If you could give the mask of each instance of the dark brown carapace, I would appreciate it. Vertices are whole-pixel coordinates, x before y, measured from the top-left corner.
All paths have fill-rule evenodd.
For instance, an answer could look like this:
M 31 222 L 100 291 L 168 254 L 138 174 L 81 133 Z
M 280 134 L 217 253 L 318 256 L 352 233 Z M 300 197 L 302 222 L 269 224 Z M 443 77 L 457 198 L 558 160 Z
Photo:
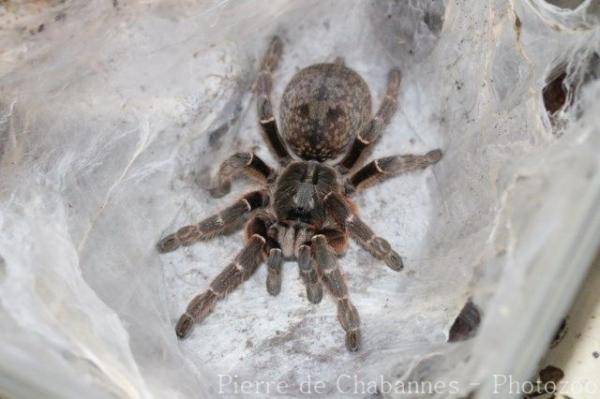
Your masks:
M 374 257 L 383 261 L 392 269 L 398 271 L 404 267 L 401 258 L 385 239 L 376 235 L 360 218 L 350 196 L 372 184 L 394 175 L 427 167 L 439 161 L 443 155 L 439 149 L 420 155 L 394 155 L 372 161 L 361 167 L 363 154 L 376 141 L 396 110 L 401 74 L 396 68 L 390 71 L 385 95 L 375 115 L 371 114 L 371 98 L 368 86 L 362 78 L 339 59 L 335 62 L 313 65 L 298 71 L 285 89 L 281 103 L 280 133 L 271 102 L 272 76 L 282 52 L 282 42 L 276 37 L 272 41 L 261 63 L 256 83 L 257 107 L 260 125 L 267 141 L 281 166 L 281 170 L 274 170 L 252 152 L 236 153 L 223 162 L 217 174 L 211 193 L 216 196 L 228 194 L 235 175 L 244 174 L 262 184 L 262 189 L 245 194 L 232 205 L 196 224 L 184 227 L 162 239 L 157 245 L 160 252 L 167 252 L 232 230 L 246 220 L 246 245 L 233 260 L 210 284 L 207 290 L 193 298 L 176 325 L 176 334 L 182 338 L 189 334 L 193 325 L 205 319 L 217 302 L 251 276 L 262 262 L 266 261 L 268 269 L 267 290 L 273 297 L 280 292 L 282 263 L 286 260 L 296 260 L 306 288 L 308 300 L 316 304 L 323 298 L 323 284 L 337 301 L 339 322 L 346 333 L 346 346 L 351 352 L 360 348 L 360 324 L 358 312 L 350 299 L 346 283 L 336 258 L 343 253 L 350 235 Z

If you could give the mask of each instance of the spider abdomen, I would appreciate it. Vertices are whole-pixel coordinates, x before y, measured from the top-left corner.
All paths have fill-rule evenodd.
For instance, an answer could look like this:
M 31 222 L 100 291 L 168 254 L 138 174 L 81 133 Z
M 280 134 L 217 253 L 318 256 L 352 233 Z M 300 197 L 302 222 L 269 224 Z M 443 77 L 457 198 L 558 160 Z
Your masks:
M 323 63 L 310 66 L 299 71 L 288 84 L 283 94 L 281 105 L 281 124 L 283 136 L 291 150 L 303 159 L 322 161 L 335 158 L 342 154 L 359 131 L 368 121 L 371 114 L 371 97 L 367 84 L 356 72 L 342 64 Z

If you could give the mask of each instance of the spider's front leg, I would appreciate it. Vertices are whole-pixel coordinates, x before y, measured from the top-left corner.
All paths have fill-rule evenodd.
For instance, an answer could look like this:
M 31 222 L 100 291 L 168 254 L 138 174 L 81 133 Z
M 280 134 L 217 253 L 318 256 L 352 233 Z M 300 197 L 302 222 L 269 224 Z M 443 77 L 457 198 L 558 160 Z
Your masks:
M 323 294 L 322 285 L 317 271 L 316 266 L 313 262 L 313 257 L 311 247 L 308 245 L 303 245 L 299 247 L 298 260 L 298 264 L 301 276 L 306 286 L 307 297 L 311 303 L 317 304 L 321 301 Z
M 211 238 L 225 231 L 230 227 L 234 226 L 241 221 L 243 217 L 257 209 L 266 207 L 269 202 L 269 193 L 265 190 L 251 192 L 246 194 L 235 203 L 220 212 L 193 225 L 189 225 L 181 228 L 175 233 L 171 234 L 160 240 L 157 246 L 158 251 L 162 253 L 170 252 L 181 246 L 187 246 L 199 240 Z
M 260 158 L 251 152 L 241 152 L 232 155 L 222 163 L 217 174 L 215 184 L 210 190 L 211 195 L 218 198 L 223 196 L 229 193 L 231 189 L 231 182 L 234 177 L 240 174 L 244 174 L 264 184 L 274 181 L 276 177 L 276 172 Z
M 300 275 L 306 286 L 307 297 L 309 301 L 316 304 L 321 301 L 323 292 L 322 287 L 316 267 L 313 261 L 313 257 L 311 251 L 310 242 L 298 246 L 296 256 Z M 280 237 L 277 227 L 269 232 L 269 240 L 267 244 L 269 250 L 269 254 L 267 259 L 268 271 L 266 286 L 269 294 L 275 296 L 280 293 L 282 280 L 281 271 L 281 267 L 284 257 L 279 242 L 275 241 L 272 237 Z M 293 232 L 293 239 L 298 239 L 297 235 L 306 236 L 307 240 L 313 235 L 305 230 L 303 232 L 297 233 Z M 287 237 L 291 237 L 288 233 Z
M 356 240 L 372 255 L 376 258 L 384 261 L 392 270 L 399 271 L 403 269 L 403 263 L 399 254 L 392 249 L 388 241 L 383 238 L 376 235 L 357 215 L 349 201 L 345 199 L 343 195 L 331 191 L 325 198 L 325 206 L 328 212 L 336 222 L 342 227 L 347 228 L 351 235 Z
M 338 313 L 338 319 L 342 327 L 346 332 L 346 346 L 348 350 L 352 352 L 357 351 L 360 347 L 360 319 L 357 310 L 349 299 L 347 286 L 339 268 L 334 250 L 329 245 L 326 237 L 322 234 L 318 234 L 313 237 L 311 241 L 315 261 L 319 268 L 323 282 L 337 301 Z
M 412 154 L 391 156 L 377 159 L 369 163 L 351 175 L 345 182 L 345 189 L 347 194 L 352 194 L 357 191 L 363 190 L 371 185 L 393 176 L 403 173 L 425 168 L 438 162 L 442 157 L 442 151 L 438 149 L 429 152 L 423 155 L 416 155 Z
M 309 301 L 316 304 L 321 301 L 323 293 L 320 275 L 316 264 L 314 252 L 311 247 L 312 243 L 301 245 L 298 252 L 298 263 L 301 276 L 306 286 L 307 297 Z M 318 231 L 318 234 L 325 236 L 329 245 L 334 251 L 335 255 L 340 255 L 344 252 L 347 245 L 347 237 L 345 233 L 337 229 L 329 228 Z
M 183 338 L 187 336 L 191 330 L 194 324 L 203 321 L 213 309 L 217 301 L 222 299 L 245 281 L 254 273 L 265 256 L 265 245 L 268 239 L 266 235 L 267 225 L 270 221 L 268 216 L 262 215 L 257 215 L 248 222 L 247 227 L 247 234 L 249 237 L 245 246 L 238 254 L 232 262 L 211 282 L 209 288 L 205 292 L 194 297 L 187 307 L 185 312 L 178 321 L 175 329 L 178 337 Z
M 282 279 L 281 272 L 283 260 L 283 254 L 280 248 L 276 247 L 273 247 L 269 249 L 267 261 L 268 274 L 267 276 L 266 285 L 268 293 L 273 296 L 277 296 L 281 290 Z

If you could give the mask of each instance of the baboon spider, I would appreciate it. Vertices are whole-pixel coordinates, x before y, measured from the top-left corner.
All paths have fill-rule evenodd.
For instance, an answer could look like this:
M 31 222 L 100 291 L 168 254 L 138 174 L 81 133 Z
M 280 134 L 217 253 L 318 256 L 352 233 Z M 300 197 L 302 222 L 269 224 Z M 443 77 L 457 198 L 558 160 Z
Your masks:
M 396 110 L 401 74 L 399 70 L 393 69 L 389 72 L 385 96 L 376 114 L 371 116 L 371 96 L 366 82 L 339 58 L 333 63 L 325 63 L 308 66 L 295 74 L 283 93 L 280 110 L 280 133 L 271 103 L 272 75 L 282 54 L 282 41 L 274 36 L 263 58 L 255 85 L 259 122 L 265 137 L 281 166 L 280 170 L 274 170 L 252 152 L 236 153 L 223 162 L 218 172 L 212 194 L 219 197 L 229 193 L 232 179 L 240 173 L 259 181 L 263 189 L 245 194 L 237 202 L 218 213 L 196 224 L 184 227 L 162 239 L 157 246 L 159 251 L 165 253 L 223 233 L 240 224 L 240 220 L 250 217 L 245 226 L 247 243 L 234 259 L 210 284 L 207 290 L 193 298 L 175 328 L 178 337 L 183 338 L 189 334 L 194 324 L 206 318 L 217 302 L 251 276 L 265 259 L 268 269 L 266 288 L 273 297 L 280 292 L 283 260 L 296 260 L 305 285 L 308 300 L 315 304 L 321 301 L 324 284 L 337 301 L 338 319 L 346 334 L 346 346 L 349 351 L 358 351 L 360 344 L 359 315 L 349 296 L 347 287 L 336 258 L 345 251 L 349 234 L 374 257 L 383 261 L 393 270 L 399 271 L 404 267 L 401 258 L 385 239 L 376 235 L 358 215 L 357 208 L 348 197 L 369 185 L 393 175 L 426 167 L 440 160 L 443 154 L 438 148 L 423 155 L 395 155 L 374 160 L 359 169 L 364 154 L 378 138 Z M 333 160 L 341 157 L 334 165 Z

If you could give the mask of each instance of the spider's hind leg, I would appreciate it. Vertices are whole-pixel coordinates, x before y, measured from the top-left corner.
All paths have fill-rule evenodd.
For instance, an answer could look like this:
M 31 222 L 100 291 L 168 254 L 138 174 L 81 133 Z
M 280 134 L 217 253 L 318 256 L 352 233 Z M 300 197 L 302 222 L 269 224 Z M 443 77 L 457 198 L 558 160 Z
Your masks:
M 270 146 L 282 165 L 286 165 L 291 159 L 290 155 L 280 135 L 279 131 L 273 111 L 271 96 L 273 81 L 272 75 L 279 62 L 282 53 L 283 45 L 280 38 L 275 36 L 272 40 L 261 62 L 257 79 L 255 85 L 255 89 L 257 97 L 257 108 L 259 123 L 266 139 Z
M 397 101 L 401 79 L 401 73 L 399 69 L 393 69 L 389 71 L 387 83 L 386 93 L 376 114 L 357 136 L 345 156 L 338 165 L 339 169 L 342 174 L 346 174 L 356 166 L 358 165 L 364 154 L 378 139 L 384 129 L 389 123 L 397 108 Z
M 351 205 L 350 201 L 345 199 L 340 193 L 331 193 L 326 196 L 325 206 L 332 217 L 340 226 L 347 228 L 352 237 L 362 245 L 372 256 L 385 262 L 387 266 L 396 271 L 403 270 L 403 264 L 402 259 L 398 253 L 392 249 L 388 241 L 381 237 L 377 236 L 369 226 L 361 220 Z

